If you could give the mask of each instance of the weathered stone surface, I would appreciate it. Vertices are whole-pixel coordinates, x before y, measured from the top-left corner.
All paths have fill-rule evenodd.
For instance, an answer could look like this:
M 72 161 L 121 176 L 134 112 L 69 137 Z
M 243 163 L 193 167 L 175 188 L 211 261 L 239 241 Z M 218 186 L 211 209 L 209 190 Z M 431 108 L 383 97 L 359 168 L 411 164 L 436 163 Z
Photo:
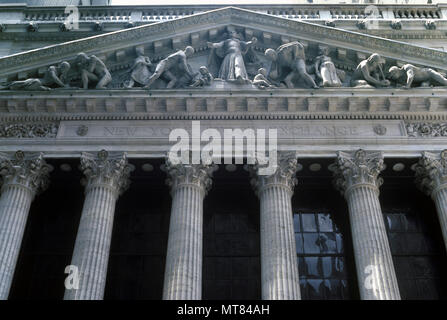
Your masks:
M 297 167 L 296 153 L 289 153 L 279 155 L 278 164 L 274 173 L 270 175 L 259 175 L 259 164 L 251 168 L 252 184 L 260 199 L 260 223 L 261 245 L 261 272 L 262 298 L 266 300 L 297 300 L 301 299 L 294 229 L 293 224 L 293 214 L 291 204 L 291 199 L 297 180 L 295 176 Z
M 57 134 L 59 125 L 56 123 L 42 123 L 36 124 L 32 123 L 14 123 L 12 124 L 4 124 L 0 125 L 0 138 L 55 138 Z
M 447 248 L 447 150 L 443 150 L 441 153 L 423 152 L 422 156 L 415 168 L 416 172 L 416 183 L 426 194 L 431 196 L 435 203 L 445 244 Z
M 81 156 L 81 167 L 86 177 L 85 199 L 75 244 L 71 265 L 78 268 L 79 288 L 66 288 L 64 300 L 99 300 L 103 299 L 105 287 L 115 208 L 115 204 L 119 194 L 125 190 L 129 184 L 128 178 L 130 173 L 130 168 L 125 154 L 109 154 L 104 150 L 99 152 L 97 156 L 85 153 Z
M 0 154 L 0 173 L 3 179 L 3 184 L 1 189 L 0 206 L 0 300 L 6 300 L 8 297 L 17 261 L 30 207 L 36 193 L 45 189 L 48 183 L 48 172 L 49 168 L 46 164 L 43 158 L 43 154 L 24 154 L 19 151 L 15 155 L 5 154 Z
M 203 214 L 203 200 L 207 191 L 211 186 L 211 178 L 214 167 L 210 165 L 194 164 L 173 164 L 168 158 L 166 162 L 166 168 L 169 178 L 166 183 L 171 187 L 172 201 L 168 245 L 163 292 L 163 300 L 197 300 L 202 298 L 202 282 Z
M 362 149 L 352 153 L 339 152 L 336 161 L 331 167 L 334 172 L 334 184 L 344 195 L 348 203 L 358 282 L 361 299 L 366 300 L 400 300 L 400 294 L 391 253 L 384 222 L 379 200 L 379 188 L 383 181 L 377 176 L 384 169 L 383 156 L 380 152 L 365 153 Z

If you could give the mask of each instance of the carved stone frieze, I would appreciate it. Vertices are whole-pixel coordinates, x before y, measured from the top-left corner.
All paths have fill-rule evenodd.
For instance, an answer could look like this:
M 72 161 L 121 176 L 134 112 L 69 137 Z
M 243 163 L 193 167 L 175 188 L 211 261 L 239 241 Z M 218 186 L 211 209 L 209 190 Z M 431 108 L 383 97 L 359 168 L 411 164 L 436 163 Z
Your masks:
M 383 184 L 383 179 L 378 176 L 385 167 L 382 152 L 367 152 L 361 149 L 354 152 L 338 152 L 336 160 L 329 168 L 334 174 L 334 185 L 341 193 L 343 195 L 353 187 L 360 185 L 368 185 L 374 188 L 379 193 L 379 187 Z
M 408 57 L 430 61 L 440 64 L 446 60 L 447 53 L 439 50 L 435 50 L 402 43 L 394 43 L 386 39 L 348 31 L 331 28 L 315 24 L 311 24 L 300 21 L 296 21 L 236 8 L 223 8 L 179 19 L 171 20 L 145 26 L 102 35 L 97 37 L 84 39 L 57 46 L 50 46 L 30 52 L 26 52 L 0 59 L 0 69 L 5 73 L 20 69 L 16 66 L 30 65 L 37 62 L 47 61 L 52 64 L 51 59 L 73 57 L 73 53 L 85 51 L 91 53 L 97 48 L 114 48 L 122 42 L 129 43 L 139 41 L 144 38 L 150 39 L 154 35 L 164 38 L 171 37 L 178 31 L 191 26 L 201 28 L 212 25 L 220 24 L 220 25 L 233 22 L 242 25 L 261 25 L 267 28 L 284 29 L 289 34 L 304 34 L 309 38 L 324 38 L 332 42 L 351 43 L 357 47 L 360 46 L 367 47 L 373 52 L 389 53 L 393 56 L 402 55 L 402 58 Z
M 3 188 L 10 184 L 20 185 L 25 188 L 30 189 L 33 195 L 45 190 L 49 183 L 49 167 L 43 158 L 43 153 L 25 153 L 21 151 L 18 151 L 14 154 L 0 153 L 0 175 L 2 176 L 3 184 Z
M 15 123 L 11 124 L 0 124 L 0 138 L 55 138 L 58 132 L 59 124 L 57 123 Z
M 409 137 L 433 138 L 434 137 L 447 137 L 447 123 L 441 123 L 419 122 L 416 123 L 410 122 L 405 124 L 407 133 Z

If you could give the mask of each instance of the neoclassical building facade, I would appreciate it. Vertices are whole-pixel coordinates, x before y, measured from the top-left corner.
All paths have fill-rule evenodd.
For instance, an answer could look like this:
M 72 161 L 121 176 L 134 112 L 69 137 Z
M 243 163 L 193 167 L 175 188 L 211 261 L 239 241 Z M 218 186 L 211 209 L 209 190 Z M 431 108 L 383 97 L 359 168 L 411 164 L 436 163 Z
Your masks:
M 74 8 L 7 5 L 0 7 L 0 16 L 9 18 L 0 24 L 0 176 L 0 299 L 55 299 L 78 300 L 124 299 L 263 299 L 268 300 L 339 299 L 397 300 L 447 298 L 447 77 L 447 12 L 443 5 L 331 5 L 274 5 L 231 7 L 205 6 L 77 6 L 78 21 L 69 18 Z M 174 161 L 169 152 L 186 141 L 182 161 Z M 273 170 L 266 171 L 259 154 L 266 156 Z M 227 142 L 244 150 L 225 150 Z M 257 149 L 250 154 L 250 143 Z

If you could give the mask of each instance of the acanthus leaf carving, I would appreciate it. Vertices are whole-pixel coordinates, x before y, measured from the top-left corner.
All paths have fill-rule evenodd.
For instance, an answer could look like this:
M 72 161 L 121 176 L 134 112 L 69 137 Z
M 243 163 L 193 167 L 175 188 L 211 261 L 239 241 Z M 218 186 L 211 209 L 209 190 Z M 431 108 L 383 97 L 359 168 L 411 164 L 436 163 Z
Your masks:
M 439 153 L 427 152 L 423 152 L 421 157 L 419 161 L 416 165 L 414 169 L 416 173 L 415 176 L 415 181 L 417 185 L 422 191 L 428 195 L 434 195 L 434 193 L 442 187 L 447 187 L 447 150 L 444 150 Z
M 212 178 L 213 172 L 217 169 L 217 165 L 209 163 L 192 164 L 174 163 L 167 157 L 164 170 L 168 173 L 168 177 L 166 180 L 166 184 L 171 188 L 171 192 L 175 192 L 178 187 L 189 184 L 194 185 L 202 189 L 204 196 L 209 191 L 212 185 Z
M 86 181 L 82 181 L 86 184 L 86 193 L 91 188 L 102 186 L 110 188 L 114 193 L 117 198 L 118 196 L 128 189 L 130 182 L 129 178 L 131 170 L 131 166 L 128 164 L 127 155 L 126 153 L 117 153 L 109 154 L 106 150 L 102 150 L 96 155 L 89 153 L 82 153 L 80 160 L 82 171 L 86 177 Z
M 38 193 L 43 191 L 48 187 L 49 181 L 49 172 L 50 168 L 46 163 L 43 157 L 43 153 L 25 153 L 21 151 L 17 151 L 15 154 L 0 153 L 0 175 L 2 176 L 3 184 L 2 189 L 10 185 L 19 185 L 28 189 L 33 193 L 33 196 Z
M 447 137 L 447 123 L 440 123 L 420 122 L 416 123 L 412 122 L 409 122 L 405 124 L 407 134 L 410 137 L 430 138 L 435 137 Z
M 374 188 L 378 194 L 379 188 L 383 183 L 383 179 L 379 175 L 381 171 L 385 169 L 385 166 L 382 152 L 367 152 L 361 149 L 351 153 L 339 151 L 335 162 L 328 167 L 334 174 L 334 186 L 344 195 L 353 187 L 361 185 L 368 185 Z
M 268 175 L 260 174 L 260 169 L 262 166 L 256 157 L 256 164 L 249 166 L 251 178 L 251 183 L 253 187 L 257 194 L 261 193 L 264 189 L 270 186 L 275 185 L 280 185 L 288 189 L 290 194 L 292 195 L 295 186 L 298 182 L 296 175 L 298 164 L 297 158 L 295 152 L 283 152 L 278 154 L 277 159 L 277 163 L 274 167 L 274 172 Z
M 14 123 L 10 124 L 4 124 L 0 125 L 0 138 L 54 138 L 57 136 L 59 125 L 56 123 Z

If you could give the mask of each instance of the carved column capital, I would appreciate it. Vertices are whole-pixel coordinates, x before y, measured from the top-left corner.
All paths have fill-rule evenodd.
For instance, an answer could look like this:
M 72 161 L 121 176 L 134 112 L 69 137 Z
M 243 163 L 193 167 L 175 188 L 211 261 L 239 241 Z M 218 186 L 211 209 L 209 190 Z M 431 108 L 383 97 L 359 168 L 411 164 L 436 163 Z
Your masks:
M 357 186 L 365 185 L 373 188 L 379 194 L 379 187 L 383 184 L 383 179 L 378 176 L 385 167 L 382 152 L 367 152 L 361 149 L 354 152 L 338 152 L 336 160 L 329 168 L 330 170 L 334 172 L 334 185 L 343 195 L 347 194 L 350 189 Z
M 81 163 L 81 169 L 86 177 L 86 181 L 82 181 L 86 184 L 86 192 L 93 187 L 101 186 L 112 189 L 116 197 L 123 193 L 129 186 L 130 182 L 129 178 L 131 170 L 127 160 L 127 153 L 108 154 L 106 150 L 102 150 L 96 155 L 89 153 L 82 153 L 80 161 Z
M 416 176 L 415 181 L 419 188 L 428 195 L 434 196 L 436 192 L 442 189 L 447 187 L 447 150 L 444 150 L 438 153 L 428 152 L 423 152 L 421 157 L 418 163 L 415 167 Z
M 185 164 L 181 163 L 177 164 L 172 163 L 168 157 L 165 163 L 165 171 L 167 172 L 168 176 L 166 183 L 171 189 L 171 192 L 173 192 L 179 187 L 183 185 L 193 185 L 202 189 L 204 196 L 210 190 L 212 183 L 212 176 L 213 172 L 217 169 L 217 166 L 213 164 Z
M 261 167 L 258 162 L 254 165 L 250 166 L 250 173 L 252 178 L 251 183 L 257 194 L 258 194 L 263 190 L 268 187 L 276 185 L 282 186 L 288 189 L 292 196 L 294 188 L 298 181 L 296 177 L 296 173 L 298 165 L 296 154 L 295 152 L 288 152 L 286 153 L 279 153 L 276 166 L 274 167 L 275 171 L 269 175 L 264 175 L 260 174 L 260 169 Z
M 21 151 L 17 151 L 15 154 L 0 153 L 0 175 L 2 176 L 3 184 L 3 188 L 9 185 L 19 185 L 30 190 L 34 195 L 45 190 L 48 186 L 49 182 L 49 167 L 43 158 L 43 153 L 25 153 Z

